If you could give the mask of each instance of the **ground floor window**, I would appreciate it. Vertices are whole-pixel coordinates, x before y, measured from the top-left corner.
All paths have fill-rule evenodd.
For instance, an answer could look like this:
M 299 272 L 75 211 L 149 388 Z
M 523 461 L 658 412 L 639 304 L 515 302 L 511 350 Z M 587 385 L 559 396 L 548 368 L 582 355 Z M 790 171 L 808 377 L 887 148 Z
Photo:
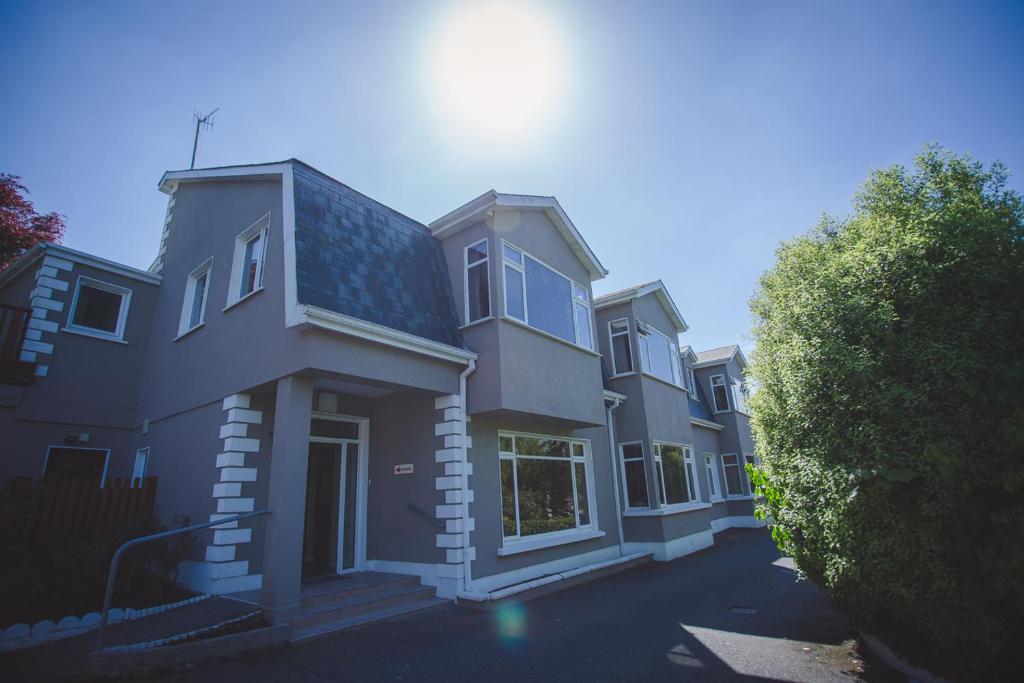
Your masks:
M 593 486 L 593 479 L 588 442 L 561 437 L 499 432 L 499 445 L 503 534 L 506 540 L 592 527 L 591 505 Z
M 745 464 L 751 467 L 757 467 L 758 463 L 756 457 L 751 454 L 745 454 L 744 457 Z M 754 493 L 753 488 L 753 483 L 748 478 L 748 482 L 750 489 L 749 493 L 752 494 Z
M 620 444 L 620 450 L 627 508 L 646 508 L 650 506 L 648 494 L 643 446 L 641 442 Z
M 654 442 L 655 473 L 658 480 L 658 491 L 661 504 L 668 505 L 699 501 L 699 491 L 696 480 L 696 471 L 692 448 L 680 445 Z
M 141 487 L 147 472 L 150 453 L 150 448 L 147 447 L 137 450 L 134 463 L 132 476 L 130 484 L 131 487 Z
M 50 446 L 44 463 L 43 479 L 77 478 L 96 479 L 103 485 L 106 473 L 109 451 L 105 449 L 98 449 Z
M 705 452 L 704 457 L 709 489 L 710 500 L 720 499 L 722 496 L 721 488 L 718 479 L 718 472 L 714 460 L 714 454 Z
M 733 454 L 725 454 L 721 455 L 725 476 L 726 489 L 729 496 L 734 496 L 744 495 L 741 482 L 739 461 L 737 455 Z

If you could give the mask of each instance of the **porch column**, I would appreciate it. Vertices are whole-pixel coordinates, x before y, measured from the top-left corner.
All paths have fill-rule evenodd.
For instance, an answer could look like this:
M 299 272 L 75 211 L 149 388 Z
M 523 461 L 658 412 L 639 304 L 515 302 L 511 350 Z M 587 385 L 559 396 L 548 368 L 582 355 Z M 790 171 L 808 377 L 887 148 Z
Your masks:
M 262 598 L 265 612 L 272 621 L 290 617 L 299 611 L 301 599 L 301 575 L 310 425 L 313 387 L 312 380 L 294 375 L 278 380 L 277 385 L 268 497 L 271 513 L 267 518 L 265 552 L 264 556 Z

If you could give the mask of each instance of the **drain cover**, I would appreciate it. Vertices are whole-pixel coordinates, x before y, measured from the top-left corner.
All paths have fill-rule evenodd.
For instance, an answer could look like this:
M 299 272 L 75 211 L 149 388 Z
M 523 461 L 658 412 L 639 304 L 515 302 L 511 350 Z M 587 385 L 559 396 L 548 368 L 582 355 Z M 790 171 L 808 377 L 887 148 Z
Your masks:
M 758 610 L 759 609 L 747 607 L 737 607 L 735 606 L 730 608 L 731 613 L 748 615 L 752 615 L 757 614 Z

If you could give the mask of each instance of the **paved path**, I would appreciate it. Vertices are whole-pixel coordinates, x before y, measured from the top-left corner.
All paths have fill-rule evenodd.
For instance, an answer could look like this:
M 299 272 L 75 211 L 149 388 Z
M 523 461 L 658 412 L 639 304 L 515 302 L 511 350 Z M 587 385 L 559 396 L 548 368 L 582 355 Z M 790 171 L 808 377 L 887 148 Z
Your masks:
M 545 681 L 743 681 L 849 681 L 858 677 L 859 662 L 851 656 L 852 630 L 820 591 L 797 578 L 787 559 L 780 558 L 766 530 L 734 530 L 717 535 L 714 548 L 668 563 L 655 563 L 514 606 L 495 613 L 451 606 L 285 648 L 237 659 L 210 663 L 160 678 L 167 682 L 338 681 Z M 892 680 L 886 673 L 871 677 Z

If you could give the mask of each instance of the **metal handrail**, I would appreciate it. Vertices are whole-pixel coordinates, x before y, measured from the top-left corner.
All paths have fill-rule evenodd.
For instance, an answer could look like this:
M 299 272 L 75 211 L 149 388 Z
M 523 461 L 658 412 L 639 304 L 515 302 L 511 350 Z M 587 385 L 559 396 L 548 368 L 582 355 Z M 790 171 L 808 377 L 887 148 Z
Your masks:
M 111 601 L 115 583 L 118 564 L 121 557 L 126 549 L 135 545 L 215 526 L 232 523 L 248 518 L 271 513 L 270 507 L 259 510 L 245 513 L 226 518 L 183 527 L 136 538 L 128 541 L 120 546 L 115 552 L 112 559 L 108 577 L 96 642 L 96 651 L 102 648 L 104 631 L 107 624 Z
M 447 528 L 444 522 L 436 518 L 412 503 L 407 503 L 407 508 L 415 514 L 442 529 Z

